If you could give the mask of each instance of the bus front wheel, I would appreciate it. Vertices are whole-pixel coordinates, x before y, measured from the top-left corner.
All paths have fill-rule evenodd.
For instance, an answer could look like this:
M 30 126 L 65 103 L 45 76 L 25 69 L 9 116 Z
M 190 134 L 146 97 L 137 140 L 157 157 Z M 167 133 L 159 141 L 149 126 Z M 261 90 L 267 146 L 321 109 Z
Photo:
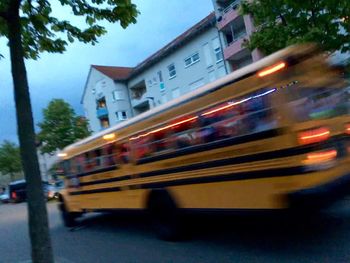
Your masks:
M 152 225 L 158 237 L 163 240 L 172 241 L 179 240 L 182 236 L 182 231 L 181 216 L 179 211 L 174 201 L 168 192 L 163 190 L 155 190 L 150 193 L 148 201 L 148 209 Z
M 65 204 L 64 203 L 60 203 L 59 206 L 60 212 L 61 210 L 61 215 L 63 223 L 65 227 L 75 227 L 77 224 L 76 218 L 80 215 L 79 213 L 69 212 L 66 208 Z

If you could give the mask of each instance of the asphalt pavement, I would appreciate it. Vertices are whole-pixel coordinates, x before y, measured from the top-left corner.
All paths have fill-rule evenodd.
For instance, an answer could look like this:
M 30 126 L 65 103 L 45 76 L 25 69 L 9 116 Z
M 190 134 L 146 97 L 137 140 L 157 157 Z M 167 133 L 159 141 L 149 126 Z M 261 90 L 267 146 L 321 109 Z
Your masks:
M 167 242 L 158 240 L 149 225 L 146 217 L 141 214 L 95 214 L 84 218 L 81 222 L 80 226 L 74 229 L 67 229 L 62 226 L 56 203 L 48 203 L 52 241 L 55 255 L 58 262 L 70 263 L 75 262 L 100 262 L 105 263 L 114 262 L 245 262 L 350 262 L 350 200 L 345 200 L 336 207 L 313 216 L 244 216 L 217 217 L 199 216 L 193 218 L 188 239 L 180 242 Z M 0 205 L 0 263 L 28 262 L 30 255 L 27 222 L 26 203 Z

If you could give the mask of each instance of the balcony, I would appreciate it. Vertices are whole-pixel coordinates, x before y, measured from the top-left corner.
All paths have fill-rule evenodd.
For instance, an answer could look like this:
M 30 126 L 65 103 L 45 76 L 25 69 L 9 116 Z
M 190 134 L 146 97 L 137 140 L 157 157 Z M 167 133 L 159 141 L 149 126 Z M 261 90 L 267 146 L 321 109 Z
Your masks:
M 136 105 L 133 106 L 134 116 L 135 114 L 135 116 L 147 111 L 150 110 L 150 105 L 148 99 L 146 100 L 141 102 Z
M 102 118 L 108 116 L 108 111 L 106 107 L 101 107 L 103 108 L 97 108 L 96 113 L 96 114 L 98 118 Z
M 244 49 L 245 49 L 242 45 L 244 42 L 244 38 L 245 34 L 243 35 L 242 35 L 238 38 L 234 39 L 224 50 L 224 59 L 227 60 L 231 59 L 236 54 Z
M 147 96 L 147 90 L 146 85 L 144 80 L 142 80 L 142 81 L 138 83 L 130 88 L 131 102 L 133 107 L 136 106 L 137 106 L 146 102 L 148 102 Z
M 218 23 L 217 25 L 219 30 L 221 30 L 231 22 L 241 15 L 239 14 L 238 9 L 238 8 L 240 4 L 240 2 L 241 1 L 237 0 L 233 2 L 232 3 L 222 10 L 221 17 L 218 18 Z

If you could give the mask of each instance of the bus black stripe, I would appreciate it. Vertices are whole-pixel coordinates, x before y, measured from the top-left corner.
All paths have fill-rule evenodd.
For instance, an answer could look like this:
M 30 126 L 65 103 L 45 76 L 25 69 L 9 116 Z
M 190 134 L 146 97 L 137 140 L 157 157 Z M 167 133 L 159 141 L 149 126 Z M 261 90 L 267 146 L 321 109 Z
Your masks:
M 262 161 L 271 159 L 280 158 L 301 154 L 310 151 L 310 148 L 293 148 L 285 149 L 277 151 L 266 152 L 252 155 L 223 159 L 206 162 L 202 163 L 198 163 L 182 166 L 141 173 L 134 177 L 142 177 L 142 178 L 168 174 L 175 173 L 204 169 L 218 167 L 228 165 L 240 164 L 257 161 Z M 120 177 L 110 178 L 80 183 L 80 186 L 85 186 L 99 184 L 115 182 L 131 179 L 133 177 L 130 175 L 126 175 Z
M 130 175 L 124 175 L 126 176 L 121 176 L 117 177 L 104 179 L 87 182 L 84 182 L 80 183 L 80 186 L 86 186 L 98 184 L 108 183 L 112 182 L 116 182 L 125 180 L 132 179 L 132 176 Z
M 140 185 L 142 189 L 147 189 L 160 188 L 172 186 L 176 186 L 192 184 L 210 183 L 228 181 L 248 180 L 255 179 L 268 178 L 290 176 L 294 176 L 309 173 L 312 171 L 306 171 L 300 166 L 296 167 L 286 168 L 271 169 L 249 172 L 236 173 L 216 175 L 212 176 L 196 178 L 186 178 L 178 180 L 174 180 L 165 182 L 153 183 L 151 182 Z M 71 192 L 70 195 L 77 195 L 90 194 L 112 192 L 121 191 L 123 187 L 109 187 L 98 189 L 86 190 Z
M 111 171 L 115 170 L 119 168 L 120 167 L 116 165 L 112 165 L 112 166 L 105 167 L 98 169 L 96 169 L 92 171 L 81 173 L 75 174 L 77 175 L 73 175 L 65 176 L 69 179 L 71 178 L 82 177 L 99 173 Z

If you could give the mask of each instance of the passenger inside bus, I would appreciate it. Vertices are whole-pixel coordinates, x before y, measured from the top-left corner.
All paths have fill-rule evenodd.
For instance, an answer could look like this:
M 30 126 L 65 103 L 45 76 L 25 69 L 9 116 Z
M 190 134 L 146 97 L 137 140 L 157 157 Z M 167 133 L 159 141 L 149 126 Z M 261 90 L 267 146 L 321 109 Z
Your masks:
M 117 152 L 118 160 L 120 160 L 122 164 L 126 164 L 129 163 L 129 148 L 127 143 L 123 143 L 123 144 L 117 146 Z
M 104 157 L 103 160 L 104 166 L 113 166 L 117 164 L 116 160 L 115 151 L 115 147 L 114 143 L 111 143 L 107 145 L 103 148 Z

